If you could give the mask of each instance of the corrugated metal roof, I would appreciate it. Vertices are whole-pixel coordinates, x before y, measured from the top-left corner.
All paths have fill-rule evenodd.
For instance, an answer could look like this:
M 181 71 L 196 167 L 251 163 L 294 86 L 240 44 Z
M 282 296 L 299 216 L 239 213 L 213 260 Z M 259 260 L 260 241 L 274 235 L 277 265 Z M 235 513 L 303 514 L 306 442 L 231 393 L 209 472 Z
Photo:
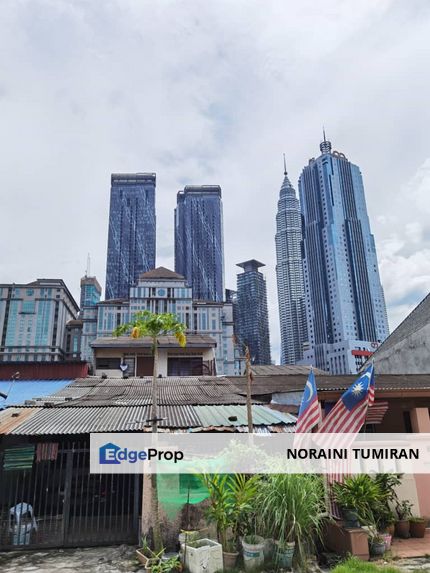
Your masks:
M 66 388 L 56 393 L 54 399 L 70 399 L 63 402 L 62 407 L 120 406 L 127 405 L 144 405 L 152 403 L 152 378 L 107 379 L 96 378 L 91 380 L 91 384 L 80 379 Z M 222 404 L 246 404 L 246 398 L 239 393 L 235 385 L 228 378 L 206 377 L 170 377 L 157 379 L 158 401 L 159 405 Z
M 202 426 L 208 427 L 213 426 L 247 426 L 247 411 L 245 406 L 222 405 L 210 406 L 195 406 L 194 408 L 202 422 Z M 257 426 L 276 424 L 295 424 L 296 417 L 289 414 L 274 411 L 264 406 L 254 405 L 252 409 L 253 424 Z
M 8 434 L 12 432 L 16 427 L 36 414 L 40 410 L 36 408 L 20 408 L 10 407 L 0 412 L 0 435 L 4 434 Z
M 256 396 L 269 395 L 275 393 L 292 392 L 303 391 L 307 379 L 307 375 L 281 375 L 259 376 L 255 375 L 251 387 L 252 395 Z M 376 392 L 384 390 L 392 390 L 396 391 L 409 390 L 430 390 L 430 374 L 410 375 L 400 375 L 376 374 L 375 379 L 375 386 Z M 330 391 L 345 391 L 356 380 L 358 375 L 345 375 L 341 376 L 324 374 L 322 375 L 315 375 L 317 386 L 319 392 Z M 234 383 L 239 394 L 246 395 L 246 377 L 229 377 L 230 381 Z
M 287 375 L 304 374 L 308 375 L 310 371 L 311 366 L 299 365 L 252 365 L 251 369 L 254 374 L 258 376 L 275 375 Z M 314 374 L 329 374 L 322 370 L 313 367 Z
M 126 406 L 128 407 L 44 408 L 13 409 L 19 414 L 17 418 L 18 423 L 11 425 L 11 416 L 3 417 L 10 409 L 3 412 L 0 416 L 0 427 L 5 429 L 0 432 L 15 435 L 34 435 L 85 434 L 95 432 L 121 432 L 150 430 L 147 421 L 151 415 L 151 408 L 147 406 Z M 163 419 L 160 423 L 160 428 L 181 429 L 193 428 L 202 430 L 212 428 L 247 426 L 246 406 L 241 405 L 231 406 L 182 406 L 160 406 L 158 416 Z M 253 406 L 253 421 L 255 426 L 293 426 L 296 420 L 294 416 L 273 411 L 263 406 Z M 229 420 L 229 417 L 237 417 L 236 421 Z

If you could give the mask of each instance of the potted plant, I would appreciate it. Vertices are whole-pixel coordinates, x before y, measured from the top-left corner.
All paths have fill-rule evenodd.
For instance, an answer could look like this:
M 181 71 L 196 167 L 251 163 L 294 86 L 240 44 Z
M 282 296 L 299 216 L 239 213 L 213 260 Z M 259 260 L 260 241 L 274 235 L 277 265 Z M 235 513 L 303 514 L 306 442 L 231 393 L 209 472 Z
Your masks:
M 383 532 L 382 531 L 381 536 L 384 540 L 385 544 L 385 547 L 386 551 L 390 550 L 392 541 L 392 534 L 391 534 L 387 532 Z
M 381 507 L 382 499 L 382 494 L 379 486 L 368 474 L 361 474 L 354 476 L 345 478 L 344 483 L 335 482 L 332 486 L 332 491 L 334 499 L 341 509 L 345 522 L 345 527 L 360 527 L 360 525 L 372 525 L 375 521 L 374 510 Z
M 395 527 L 396 517 L 391 507 L 398 505 L 399 502 L 396 489 L 401 483 L 402 474 L 379 473 L 375 475 L 374 480 L 379 487 L 381 494 L 381 504 L 380 504 L 372 509 L 378 530 L 384 533 L 388 533 L 392 537 L 395 531 Z
M 275 539 L 276 543 L 275 560 L 280 568 L 286 568 L 291 567 L 294 558 L 298 568 L 305 567 L 307 557 L 313 552 L 316 540 L 321 536 L 322 522 L 322 514 L 325 510 L 324 503 L 324 485 L 320 476 L 291 474 L 269 474 L 259 487 L 258 504 L 258 520 L 267 537 Z
M 398 519 L 395 526 L 395 532 L 397 537 L 404 538 L 408 538 L 410 535 L 410 524 L 409 520 L 411 516 L 411 511 L 412 505 L 408 500 L 404 500 L 398 503 L 396 507 L 396 511 Z
M 261 536 L 254 534 L 246 534 L 242 539 L 243 554 L 245 569 L 247 570 L 251 570 L 261 566 L 264 562 L 264 555 L 265 539 Z
M 153 571 L 154 567 L 158 566 L 164 553 L 164 548 L 157 552 L 151 550 L 147 542 L 146 537 L 142 537 L 142 546 L 136 550 L 136 556 L 140 563 L 144 566 L 145 570 L 149 571 Z
M 238 555 L 239 540 L 249 528 L 249 519 L 254 509 L 253 501 L 257 491 L 258 476 L 247 477 L 243 474 L 221 475 L 216 474 L 208 475 L 201 476 L 208 490 L 211 503 L 206 514 L 209 520 L 216 523 L 218 539 L 223 548 L 224 568 L 229 569 L 234 568 Z
M 392 536 L 394 535 L 396 517 L 395 515 L 388 506 L 383 505 L 379 508 L 373 509 L 373 511 L 375 522 L 379 532 L 386 533 Z
M 425 535 L 427 520 L 421 517 L 412 517 L 409 519 L 410 527 L 410 533 L 411 537 L 418 538 L 423 538 Z
M 386 550 L 386 541 L 382 535 L 375 530 L 371 530 L 370 533 L 369 543 L 370 549 L 370 554 L 374 556 L 383 556 Z

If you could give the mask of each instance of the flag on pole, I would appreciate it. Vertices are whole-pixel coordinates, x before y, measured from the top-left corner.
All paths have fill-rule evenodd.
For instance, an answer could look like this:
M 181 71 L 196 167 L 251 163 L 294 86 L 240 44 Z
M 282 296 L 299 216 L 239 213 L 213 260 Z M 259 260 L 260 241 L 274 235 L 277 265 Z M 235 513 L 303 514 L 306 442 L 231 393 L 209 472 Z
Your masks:
M 372 361 L 371 368 L 371 376 L 370 380 L 369 389 L 368 403 L 369 407 L 373 406 L 374 403 L 375 389 L 374 366 L 373 362 Z
M 295 431 L 298 433 L 306 433 L 311 431 L 320 421 L 320 404 L 319 406 L 315 377 L 312 368 L 311 369 L 304 390 Z
M 346 433 L 355 434 L 359 432 L 365 421 L 369 402 L 374 400 L 374 384 L 373 363 L 364 372 L 341 397 L 323 421 L 318 430 L 319 433 Z

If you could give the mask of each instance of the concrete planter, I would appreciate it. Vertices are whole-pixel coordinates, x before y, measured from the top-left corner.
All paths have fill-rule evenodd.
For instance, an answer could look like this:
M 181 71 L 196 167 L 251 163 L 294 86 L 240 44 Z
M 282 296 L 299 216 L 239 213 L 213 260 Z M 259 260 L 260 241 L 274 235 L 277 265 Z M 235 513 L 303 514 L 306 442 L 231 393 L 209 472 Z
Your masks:
M 328 521 L 325 526 L 323 540 L 325 547 L 341 555 L 354 555 L 360 559 L 368 561 L 369 557 L 369 553 L 368 532 L 362 528 L 351 528 L 347 529 L 332 521 Z
M 204 538 L 199 540 L 194 541 L 186 545 L 182 543 L 181 551 L 186 567 L 190 573 L 215 573 L 215 572 L 223 569 L 223 554 L 221 544 L 216 541 Z

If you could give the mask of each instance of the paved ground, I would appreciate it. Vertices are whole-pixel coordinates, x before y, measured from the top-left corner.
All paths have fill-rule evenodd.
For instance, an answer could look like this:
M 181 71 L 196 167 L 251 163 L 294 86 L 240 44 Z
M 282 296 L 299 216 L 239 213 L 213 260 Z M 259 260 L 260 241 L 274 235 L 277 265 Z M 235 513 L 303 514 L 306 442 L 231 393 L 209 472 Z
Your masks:
M 135 547 L 123 546 L 117 547 L 102 547 L 78 549 L 35 551 L 23 551 L 0 553 L 0 573 L 33 573 L 88 573 L 117 573 L 144 572 L 143 568 L 134 557 Z M 430 573 L 430 555 L 405 559 L 390 560 L 389 564 L 399 568 L 402 573 Z M 321 569 L 316 566 L 311 568 L 312 573 L 321 573 Z M 377 563 L 383 565 L 383 560 Z M 322 569 L 324 573 L 329 569 Z
M 0 553 L 0 572 L 5 573 L 29 573 L 33 572 L 54 573 L 119 573 L 139 571 L 143 571 L 134 556 L 135 547 L 121 546 L 119 547 L 102 547 L 78 549 L 54 550 L 23 552 L 16 552 Z
M 402 539 L 394 538 L 392 544 L 391 551 L 393 557 L 404 558 L 411 558 L 423 556 L 430 556 L 430 532 L 428 529 L 424 538 L 418 538 Z
M 395 560 L 389 564 L 399 568 L 402 572 L 409 573 L 415 572 L 424 573 L 430 573 L 430 557 L 422 557 L 418 558 L 411 558 L 407 559 Z

